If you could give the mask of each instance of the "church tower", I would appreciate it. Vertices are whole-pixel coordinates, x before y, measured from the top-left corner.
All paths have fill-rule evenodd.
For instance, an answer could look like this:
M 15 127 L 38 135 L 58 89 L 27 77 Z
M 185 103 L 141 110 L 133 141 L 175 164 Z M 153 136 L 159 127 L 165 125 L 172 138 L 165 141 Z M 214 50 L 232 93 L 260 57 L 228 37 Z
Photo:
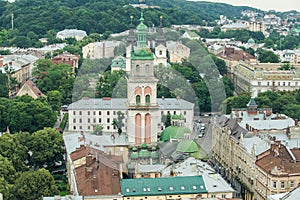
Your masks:
M 160 16 L 160 25 L 157 31 L 158 34 L 155 40 L 155 65 L 160 65 L 167 66 L 167 52 L 166 43 L 166 39 L 163 32 L 162 19 L 164 17 Z
M 144 23 L 143 12 L 141 12 L 140 24 L 137 27 L 137 46 L 131 51 L 130 58 L 130 62 L 131 68 L 128 82 L 127 87 L 127 101 L 128 111 L 127 128 L 128 142 L 131 144 L 140 144 L 144 143 L 149 144 L 157 142 L 157 137 L 159 118 L 159 107 L 157 103 L 157 84 L 158 80 L 154 76 L 154 56 L 150 49 L 147 45 L 146 39 L 147 27 Z
M 134 29 L 135 28 L 132 21 L 133 21 L 133 16 L 130 16 L 130 24 L 129 29 L 130 27 L 128 38 L 127 36 L 126 45 L 126 72 L 129 72 L 131 68 L 131 61 L 130 56 L 131 58 L 131 52 L 133 48 L 136 44 L 136 38 L 135 34 Z

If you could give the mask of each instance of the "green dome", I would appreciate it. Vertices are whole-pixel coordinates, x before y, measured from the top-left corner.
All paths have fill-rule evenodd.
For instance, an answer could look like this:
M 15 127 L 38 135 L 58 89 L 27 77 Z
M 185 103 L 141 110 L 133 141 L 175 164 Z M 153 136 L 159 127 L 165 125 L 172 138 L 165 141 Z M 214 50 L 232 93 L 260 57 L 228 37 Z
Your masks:
M 158 158 L 159 156 L 157 151 L 153 151 L 152 153 L 151 151 L 151 158 Z
M 143 158 L 152 156 L 151 155 L 151 154 L 147 149 L 143 149 L 139 151 L 138 156 L 138 157 Z
M 145 149 L 146 147 L 147 149 L 147 144 L 145 143 L 144 142 L 141 146 L 141 148 Z
M 191 134 L 191 132 L 188 128 L 184 127 L 172 126 L 167 127 L 164 131 L 163 129 L 163 132 L 161 134 L 160 140 L 163 141 L 169 141 L 171 138 L 176 139 L 184 139 L 184 134 L 187 133 Z
M 131 152 L 130 159 L 137 159 L 138 157 L 138 153 L 137 152 L 133 152 L 132 154 Z
M 248 42 L 246 43 L 255 44 L 255 40 L 252 38 L 251 38 L 247 41 Z
M 156 147 L 154 146 L 150 149 L 154 151 L 156 150 Z
M 137 149 L 138 148 L 134 147 L 133 146 L 132 151 L 137 151 Z
M 142 22 L 144 22 L 143 13 L 141 13 L 140 22 L 141 23 L 137 26 L 137 30 L 140 31 L 145 31 L 146 33 L 147 29 L 147 26 Z
M 176 149 L 176 151 L 182 152 L 185 153 L 191 153 L 199 151 L 199 147 L 198 147 L 197 143 L 192 140 L 182 140 L 178 145 Z

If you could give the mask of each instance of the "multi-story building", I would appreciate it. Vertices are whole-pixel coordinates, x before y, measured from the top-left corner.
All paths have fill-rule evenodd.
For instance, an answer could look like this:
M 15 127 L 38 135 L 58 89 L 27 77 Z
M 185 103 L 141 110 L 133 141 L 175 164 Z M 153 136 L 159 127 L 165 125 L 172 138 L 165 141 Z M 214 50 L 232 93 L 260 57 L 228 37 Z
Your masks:
M 119 41 L 101 41 L 103 42 L 98 42 L 90 43 L 82 48 L 82 50 L 83 58 L 98 59 L 106 58 L 110 58 L 115 56 L 114 51 L 115 47 L 117 47 L 119 46 L 121 42 Z
M 272 70 L 268 71 L 259 69 L 244 62 L 239 62 L 239 64 L 235 67 L 234 72 L 234 81 L 235 89 L 237 93 L 250 92 L 253 97 L 256 97 L 259 93 L 269 91 L 271 90 L 276 91 L 293 91 L 299 89 L 300 83 L 300 74 L 298 70 Z
M 72 67 L 74 72 L 75 72 L 75 69 L 78 69 L 79 59 L 80 58 L 79 55 L 74 55 L 67 52 L 65 52 L 63 53 L 58 55 L 52 58 L 51 61 L 56 64 L 63 63 L 70 65 Z
M 288 192 L 292 190 L 298 186 L 300 182 L 300 152 L 299 148 L 290 149 L 283 144 L 279 141 L 275 142 L 277 143 L 271 144 L 270 148 L 264 152 L 260 154 L 257 158 L 256 165 L 256 180 L 255 184 L 256 198 L 258 200 L 267 200 L 269 195 L 277 194 L 282 193 Z

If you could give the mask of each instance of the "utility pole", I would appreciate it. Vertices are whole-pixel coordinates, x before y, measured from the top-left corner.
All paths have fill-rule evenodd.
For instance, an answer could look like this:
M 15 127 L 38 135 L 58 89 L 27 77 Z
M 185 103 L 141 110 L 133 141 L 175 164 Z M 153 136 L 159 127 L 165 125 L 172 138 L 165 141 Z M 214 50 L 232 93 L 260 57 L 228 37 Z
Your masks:
M 11 27 L 13 31 L 14 28 L 14 14 L 12 12 L 11 17 Z

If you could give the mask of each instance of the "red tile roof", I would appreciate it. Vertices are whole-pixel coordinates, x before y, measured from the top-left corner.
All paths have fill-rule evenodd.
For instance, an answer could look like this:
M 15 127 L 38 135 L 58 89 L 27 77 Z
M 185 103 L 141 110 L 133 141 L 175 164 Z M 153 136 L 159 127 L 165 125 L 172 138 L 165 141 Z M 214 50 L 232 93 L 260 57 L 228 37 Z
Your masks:
M 265 154 L 263 157 L 256 161 L 257 166 L 258 166 L 263 170 L 269 174 L 271 175 L 278 176 L 285 176 L 295 174 L 299 174 L 300 176 L 300 162 L 295 161 L 300 159 L 300 150 L 296 149 L 288 150 L 287 147 L 279 143 L 271 144 L 271 148 L 261 154 Z M 296 158 L 296 160 L 293 159 Z
M 20 89 L 18 93 L 20 93 L 26 85 L 27 86 L 28 86 L 33 93 L 38 97 L 46 97 L 46 95 L 42 93 L 39 89 L 40 88 L 37 88 L 35 84 L 34 84 L 30 79 L 26 81 Z

